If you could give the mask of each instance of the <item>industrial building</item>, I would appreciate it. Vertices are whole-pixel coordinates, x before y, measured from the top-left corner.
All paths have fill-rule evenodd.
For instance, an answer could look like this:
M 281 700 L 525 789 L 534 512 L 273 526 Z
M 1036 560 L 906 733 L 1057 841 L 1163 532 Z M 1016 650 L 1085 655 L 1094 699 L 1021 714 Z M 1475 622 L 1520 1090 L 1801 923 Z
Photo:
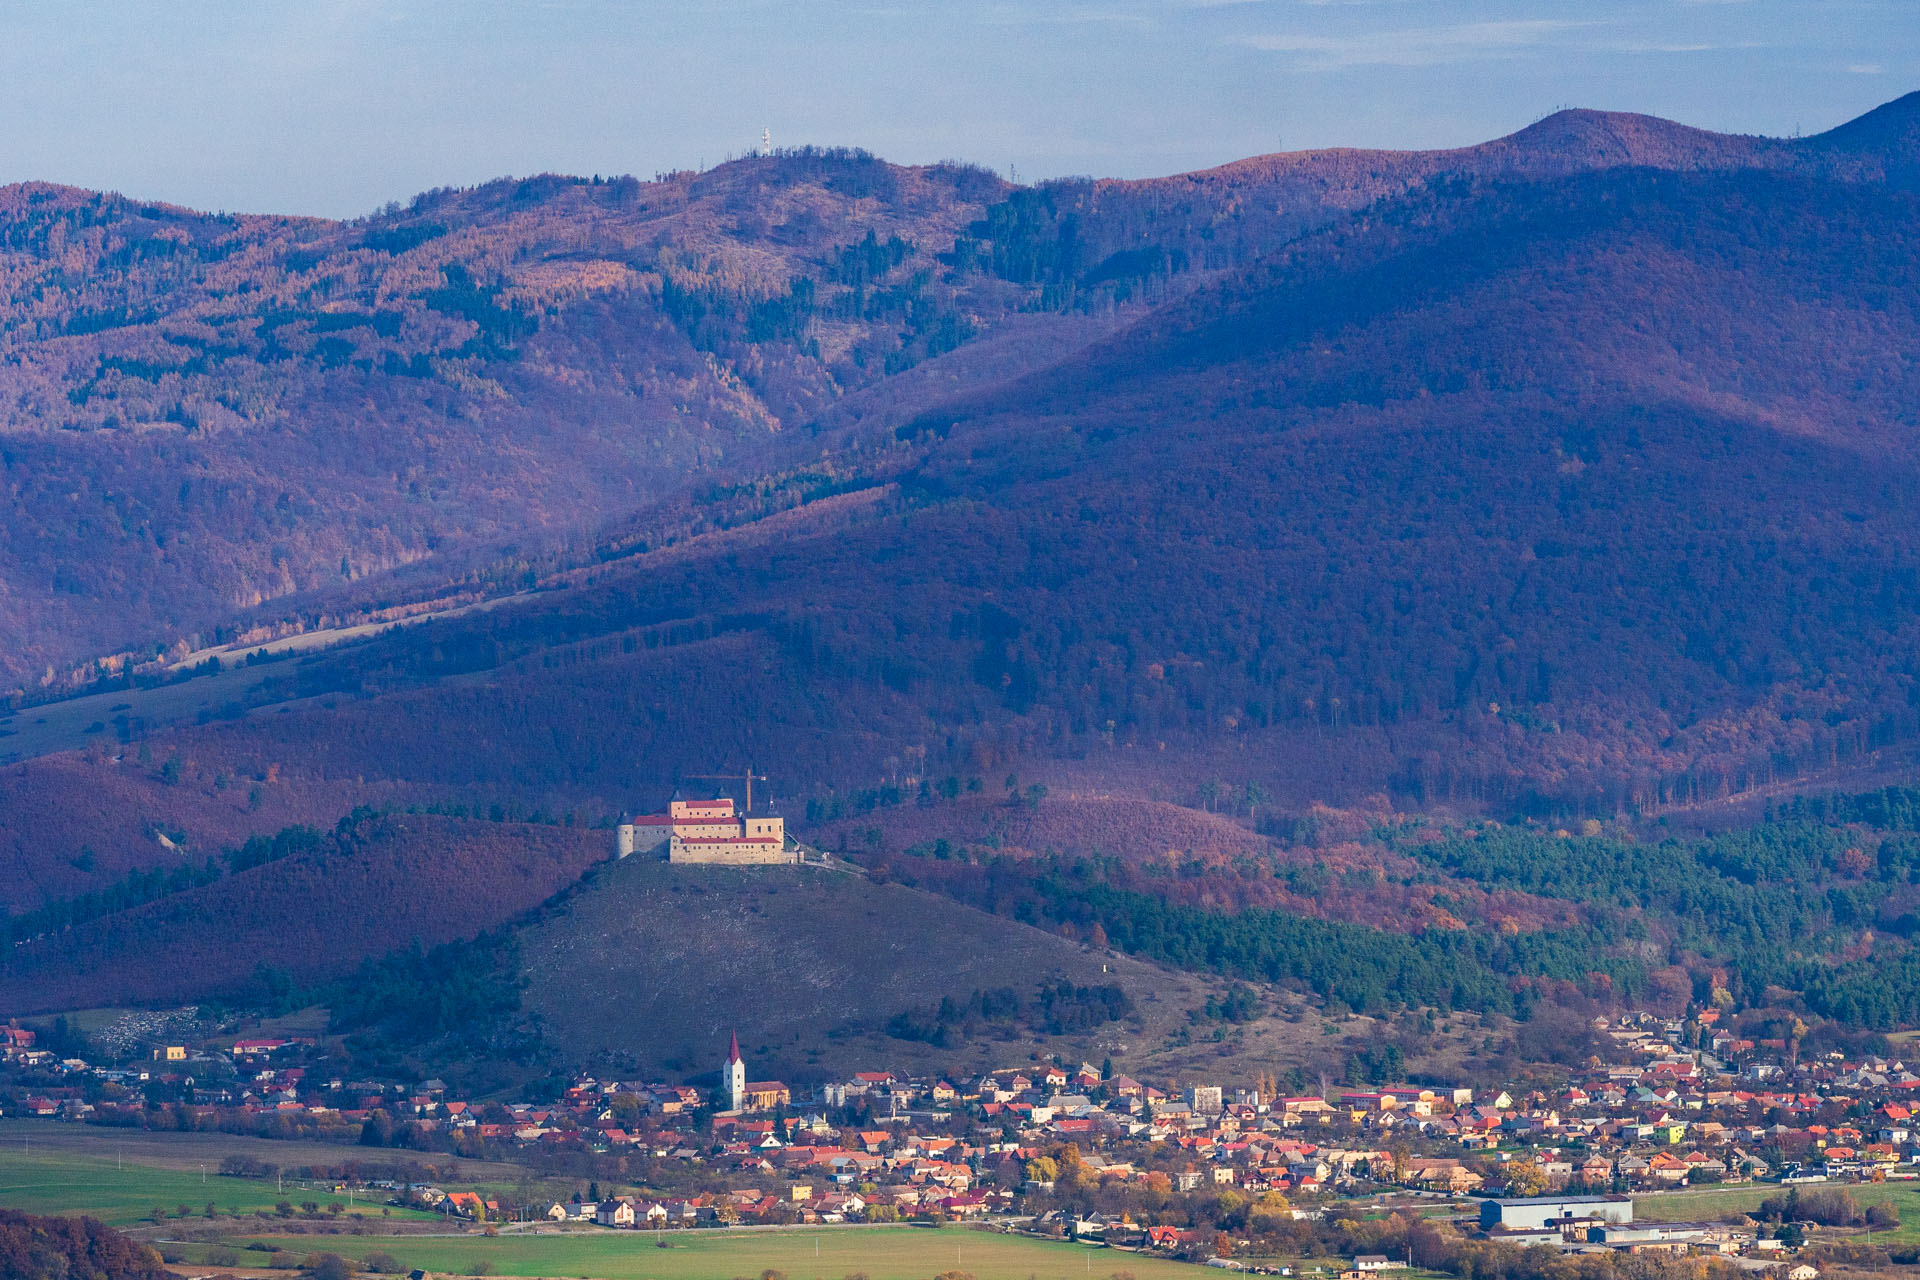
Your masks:
M 1633 1219 L 1633 1203 L 1629 1197 L 1616 1195 L 1583 1195 L 1495 1199 L 1482 1202 L 1480 1224 L 1484 1230 L 1535 1230 L 1587 1220 L 1619 1224 L 1631 1223 Z

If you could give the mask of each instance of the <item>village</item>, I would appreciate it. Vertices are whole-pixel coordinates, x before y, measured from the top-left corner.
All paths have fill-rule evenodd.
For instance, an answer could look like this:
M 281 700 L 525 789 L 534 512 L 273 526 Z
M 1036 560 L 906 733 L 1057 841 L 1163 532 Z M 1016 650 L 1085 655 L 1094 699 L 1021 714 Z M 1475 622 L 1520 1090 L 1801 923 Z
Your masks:
M 1635 1014 L 1595 1023 L 1616 1052 L 1549 1090 L 1513 1091 L 1424 1084 L 1279 1095 L 1272 1080 L 1155 1085 L 1094 1064 L 1042 1062 L 961 1078 L 911 1077 L 874 1069 L 797 1092 L 781 1081 L 751 1081 L 736 1037 L 720 1061 L 719 1086 L 578 1077 L 551 1103 L 456 1098 L 443 1082 L 322 1079 L 310 1040 L 268 1038 L 150 1046 L 143 1059 L 106 1066 L 54 1055 L 25 1027 L 0 1028 L 4 1113 L 92 1125 L 195 1129 L 326 1139 L 348 1145 L 527 1159 L 548 1170 L 574 1170 L 579 1189 L 555 1200 L 515 1203 L 416 1181 L 388 1181 L 395 1200 L 473 1222 L 540 1222 L 617 1230 L 903 1221 L 973 1221 L 1182 1257 L 1226 1259 L 1277 1233 L 1312 1251 L 1313 1233 L 1357 1203 L 1407 1207 L 1485 1240 L 1569 1251 L 1708 1255 L 1796 1280 L 1818 1273 L 1797 1256 L 1849 1226 L 1886 1230 L 1898 1223 L 1885 1203 L 1858 1207 L 1840 1189 L 1920 1178 L 1920 1143 L 1912 1119 L 1920 1077 L 1898 1061 L 1827 1054 L 1796 1062 L 1789 1047 L 1744 1042 L 1690 1021 Z M 1678 1212 L 1721 1187 L 1779 1183 L 1785 1213 Z M 1386 1255 L 1357 1255 L 1337 1270 L 1356 1274 L 1399 1265 Z

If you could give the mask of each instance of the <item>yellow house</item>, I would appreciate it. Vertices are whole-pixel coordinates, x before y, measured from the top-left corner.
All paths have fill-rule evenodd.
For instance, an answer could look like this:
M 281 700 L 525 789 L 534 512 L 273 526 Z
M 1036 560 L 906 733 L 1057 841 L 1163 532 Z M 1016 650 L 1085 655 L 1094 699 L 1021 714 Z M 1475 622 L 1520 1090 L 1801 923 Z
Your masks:
M 776 1081 L 746 1082 L 743 1092 L 743 1107 L 762 1110 L 791 1105 L 790 1091 L 784 1083 Z
M 187 1051 L 185 1046 L 178 1046 L 171 1045 L 154 1049 L 152 1055 L 155 1060 L 174 1062 L 186 1061 Z

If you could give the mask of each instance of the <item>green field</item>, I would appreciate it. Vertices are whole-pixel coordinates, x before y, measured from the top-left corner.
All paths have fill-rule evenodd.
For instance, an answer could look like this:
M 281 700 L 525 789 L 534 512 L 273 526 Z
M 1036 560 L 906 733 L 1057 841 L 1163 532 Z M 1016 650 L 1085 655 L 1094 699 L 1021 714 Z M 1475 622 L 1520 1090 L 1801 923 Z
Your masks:
M 659 1248 L 653 1233 L 593 1231 L 490 1238 L 388 1237 L 261 1237 L 296 1253 L 332 1251 L 356 1260 L 376 1250 L 391 1254 L 407 1268 L 421 1267 L 437 1274 L 464 1274 L 483 1261 L 498 1275 L 611 1280 L 723 1280 L 777 1269 L 792 1280 L 836 1280 L 860 1272 L 873 1280 L 926 1280 L 957 1268 L 982 1280 L 1066 1280 L 1129 1273 L 1138 1280 L 1193 1280 L 1206 1273 L 1191 1265 L 1117 1251 L 960 1228 L 847 1228 L 666 1232 L 662 1237 L 670 1247 Z
M 1781 1188 L 1771 1184 L 1764 1185 L 1691 1189 L 1637 1196 L 1634 1200 L 1635 1218 L 1660 1221 L 1712 1220 L 1726 1213 L 1751 1211 L 1770 1195 L 1781 1194 Z
M 1634 1198 L 1636 1218 L 1659 1221 L 1715 1220 L 1730 1212 L 1751 1212 L 1765 1199 L 1786 1194 L 1786 1189 L 1774 1184 L 1688 1189 Z M 1879 1184 L 1809 1184 L 1802 1191 L 1844 1190 L 1863 1206 L 1881 1203 L 1890 1203 L 1901 1220 L 1900 1228 L 1891 1232 L 1875 1234 L 1875 1240 L 1890 1243 L 1920 1242 L 1920 1182 L 1892 1182 Z
M 246 1156 L 289 1170 L 306 1165 L 335 1166 L 347 1160 L 436 1164 L 457 1166 L 459 1179 L 436 1175 L 435 1181 L 454 1181 L 463 1187 L 477 1179 L 508 1186 L 528 1177 L 525 1168 L 512 1162 L 474 1160 L 394 1148 L 350 1146 L 303 1139 L 275 1140 L 207 1131 L 183 1132 L 139 1130 L 34 1119 L 0 1118 L 0 1150 L 30 1150 L 35 1156 L 54 1154 L 92 1158 L 197 1173 L 203 1165 L 214 1171 L 227 1156 Z
M 158 1207 L 172 1214 L 181 1204 L 191 1207 L 197 1219 L 211 1201 L 222 1216 L 235 1209 L 244 1214 L 271 1208 L 282 1199 L 297 1205 L 310 1199 L 322 1205 L 347 1198 L 327 1191 L 292 1187 L 277 1192 L 273 1182 L 217 1176 L 215 1164 L 203 1173 L 156 1167 L 126 1159 L 81 1156 L 9 1146 L 0 1150 L 0 1206 L 43 1214 L 85 1213 L 118 1225 L 145 1219 Z M 382 1215 L 378 1204 L 356 1206 L 357 1211 L 379 1221 Z M 393 1215 L 411 1217 L 431 1216 L 396 1209 Z

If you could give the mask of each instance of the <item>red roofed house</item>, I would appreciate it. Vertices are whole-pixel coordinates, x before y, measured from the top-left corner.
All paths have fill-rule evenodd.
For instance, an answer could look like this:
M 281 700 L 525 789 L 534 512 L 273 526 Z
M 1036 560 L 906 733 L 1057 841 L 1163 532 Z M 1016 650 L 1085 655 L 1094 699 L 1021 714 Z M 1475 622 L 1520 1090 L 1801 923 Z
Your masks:
M 285 1047 L 288 1042 L 280 1039 L 261 1039 L 257 1040 L 242 1040 L 235 1043 L 233 1050 L 234 1056 L 247 1057 L 269 1055 Z

